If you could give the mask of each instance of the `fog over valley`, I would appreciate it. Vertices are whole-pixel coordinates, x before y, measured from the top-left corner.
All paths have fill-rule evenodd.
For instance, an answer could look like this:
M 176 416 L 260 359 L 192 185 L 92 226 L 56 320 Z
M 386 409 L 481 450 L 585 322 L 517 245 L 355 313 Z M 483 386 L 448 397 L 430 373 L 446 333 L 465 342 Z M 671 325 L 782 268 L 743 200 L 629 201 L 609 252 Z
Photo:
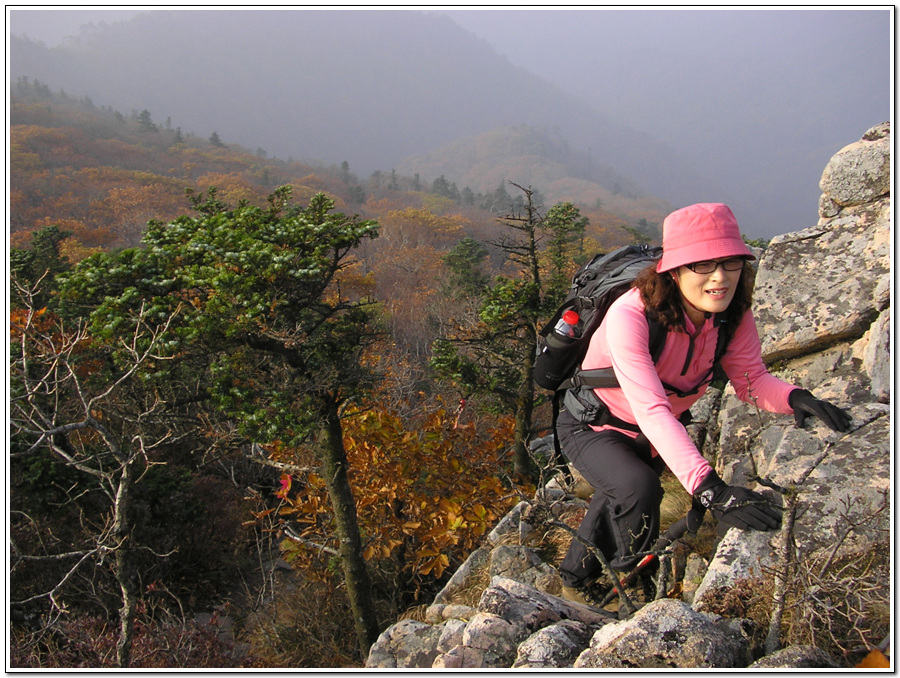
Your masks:
M 359 176 L 395 169 L 431 181 L 440 175 L 476 190 L 492 190 L 504 179 L 532 185 L 551 200 L 590 200 L 598 188 L 654 197 L 676 207 L 701 200 L 731 203 L 747 236 L 767 238 L 815 224 L 821 170 L 834 153 L 891 116 L 892 8 L 765 10 L 351 10 L 113 10 L 8 9 L 9 78 L 36 78 L 53 89 L 128 113 L 148 109 L 154 118 L 205 138 L 215 131 L 223 140 L 281 158 L 336 164 L 346 161 Z

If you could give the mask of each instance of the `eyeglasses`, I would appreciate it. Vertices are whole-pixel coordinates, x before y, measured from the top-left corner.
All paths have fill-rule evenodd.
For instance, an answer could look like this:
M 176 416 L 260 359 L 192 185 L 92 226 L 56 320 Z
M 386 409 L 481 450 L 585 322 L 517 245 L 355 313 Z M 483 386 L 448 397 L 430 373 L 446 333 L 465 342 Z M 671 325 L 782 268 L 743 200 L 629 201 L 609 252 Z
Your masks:
M 719 261 L 707 260 L 684 265 L 693 272 L 699 274 L 711 274 L 721 265 L 725 271 L 737 271 L 742 269 L 744 264 L 745 259 L 741 257 L 737 257 Z

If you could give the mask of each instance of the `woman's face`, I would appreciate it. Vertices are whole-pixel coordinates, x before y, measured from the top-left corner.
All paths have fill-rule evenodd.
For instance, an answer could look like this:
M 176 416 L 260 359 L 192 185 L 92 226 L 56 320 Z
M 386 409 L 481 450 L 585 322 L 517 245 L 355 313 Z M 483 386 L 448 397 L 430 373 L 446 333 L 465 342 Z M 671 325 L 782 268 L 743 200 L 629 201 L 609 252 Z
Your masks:
M 673 271 L 673 276 L 679 288 L 688 314 L 695 326 L 703 322 L 705 313 L 720 313 L 726 310 L 734 297 L 743 267 L 744 257 L 725 257 L 719 259 L 695 263 L 679 267 Z

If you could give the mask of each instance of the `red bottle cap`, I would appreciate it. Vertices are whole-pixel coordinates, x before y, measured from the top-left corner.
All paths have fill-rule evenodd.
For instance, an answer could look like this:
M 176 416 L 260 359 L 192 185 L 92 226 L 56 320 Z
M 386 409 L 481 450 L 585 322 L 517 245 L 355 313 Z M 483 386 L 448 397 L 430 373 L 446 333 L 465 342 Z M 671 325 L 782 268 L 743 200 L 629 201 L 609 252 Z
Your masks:
M 577 312 L 571 309 L 563 312 L 562 320 L 568 324 L 573 326 L 577 324 L 579 320 L 579 316 Z

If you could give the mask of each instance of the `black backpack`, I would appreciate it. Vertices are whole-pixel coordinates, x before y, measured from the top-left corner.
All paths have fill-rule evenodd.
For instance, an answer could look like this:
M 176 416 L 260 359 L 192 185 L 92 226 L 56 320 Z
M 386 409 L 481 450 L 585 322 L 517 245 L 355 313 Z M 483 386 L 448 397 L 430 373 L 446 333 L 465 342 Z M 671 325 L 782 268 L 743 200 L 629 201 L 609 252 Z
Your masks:
M 592 335 L 600 325 L 610 305 L 629 288 L 640 272 L 657 261 L 662 254 L 662 248 L 642 244 L 621 247 L 609 253 L 596 255 L 575 273 L 569 292 L 553 317 L 539 332 L 537 353 L 534 369 L 534 380 L 540 387 L 553 391 L 553 426 L 554 432 L 561 399 L 569 412 L 584 424 L 600 426 L 610 424 L 623 429 L 640 432 L 635 425 L 612 416 L 594 392 L 594 388 L 615 388 L 619 385 L 612 367 L 581 371 L 580 367 Z M 713 366 L 704 379 L 690 391 L 682 391 L 663 383 L 666 390 L 683 397 L 694 394 L 703 385 L 711 381 L 714 371 L 725 352 L 733 328 L 725 327 L 721 316 L 715 316 L 720 326 Z M 655 321 L 648 318 L 650 355 L 655 364 L 658 360 L 665 345 L 666 330 Z M 562 334 L 554 330 L 565 313 L 570 310 L 578 313 L 578 321 L 569 333 Z M 682 423 L 688 424 L 690 415 L 688 410 L 682 418 Z M 556 441 L 557 461 L 561 452 Z
M 534 381 L 544 388 L 554 391 L 572 386 L 571 380 L 583 359 L 591 337 L 602 321 L 610 305 L 630 287 L 638 274 L 661 257 L 662 248 L 645 245 L 628 245 L 606 254 L 597 254 L 575 273 L 568 294 L 552 318 L 539 332 L 538 349 L 534 370 Z M 553 330 L 569 310 L 577 312 L 578 320 L 572 336 L 561 334 Z

